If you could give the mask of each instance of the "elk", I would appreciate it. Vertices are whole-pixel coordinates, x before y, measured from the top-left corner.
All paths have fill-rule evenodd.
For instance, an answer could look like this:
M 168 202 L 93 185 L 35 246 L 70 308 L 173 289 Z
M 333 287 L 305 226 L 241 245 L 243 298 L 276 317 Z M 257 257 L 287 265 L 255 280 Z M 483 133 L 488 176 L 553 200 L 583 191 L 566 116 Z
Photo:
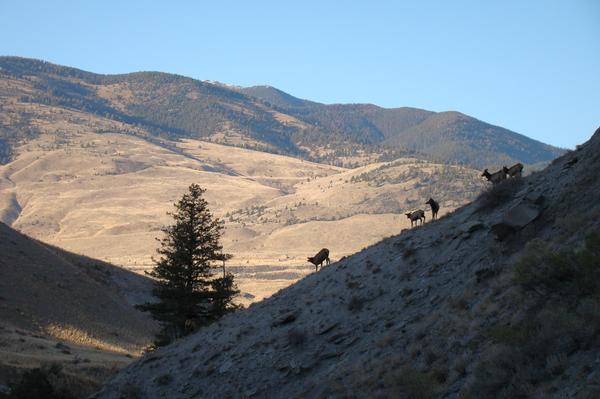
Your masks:
M 508 168 L 505 165 L 503 168 L 503 172 L 510 177 L 522 177 L 523 165 L 522 163 L 518 163 Z
M 495 172 L 491 174 L 488 171 L 488 169 L 485 169 L 482 174 L 481 177 L 486 177 L 488 181 L 492 182 L 494 184 L 500 183 L 502 181 L 506 179 L 506 173 L 502 170 Z
M 420 220 L 422 225 L 423 224 L 425 220 L 425 212 L 420 209 L 415 211 L 406 213 L 407 218 L 409 218 L 411 222 L 411 227 L 413 227 L 413 223 L 415 223 L 415 221 L 418 227 L 418 223 Z
M 322 269 L 322 263 L 325 262 L 327 266 L 328 265 L 330 264 L 329 254 L 329 250 L 326 248 L 322 248 L 315 256 L 307 258 L 308 262 L 309 262 L 315 265 L 315 271 L 318 271 L 318 267 L 321 266 Z
M 430 205 L 432 212 L 432 220 L 434 220 L 437 218 L 437 214 L 439 210 L 440 207 L 438 202 L 437 202 L 431 198 L 424 204 L 426 204 Z

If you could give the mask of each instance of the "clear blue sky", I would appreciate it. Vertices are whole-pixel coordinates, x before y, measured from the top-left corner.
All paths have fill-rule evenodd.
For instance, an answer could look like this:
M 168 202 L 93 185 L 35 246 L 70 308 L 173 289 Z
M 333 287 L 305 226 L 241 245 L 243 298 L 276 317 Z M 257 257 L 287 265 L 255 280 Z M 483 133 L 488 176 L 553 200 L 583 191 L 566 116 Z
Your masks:
M 145 70 L 156 70 L 243 86 L 269 84 L 296 96 L 326 103 L 368 102 L 387 107 L 412 106 L 436 111 L 457 110 L 554 145 L 572 147 L 586 140 L 600 124 L 600 0 L 531 1 L 326 1 L 248 1 L 100 1 L 30 1 L 0 0 L 0 54 L 31 57 L 101 73 L 118 73 Z

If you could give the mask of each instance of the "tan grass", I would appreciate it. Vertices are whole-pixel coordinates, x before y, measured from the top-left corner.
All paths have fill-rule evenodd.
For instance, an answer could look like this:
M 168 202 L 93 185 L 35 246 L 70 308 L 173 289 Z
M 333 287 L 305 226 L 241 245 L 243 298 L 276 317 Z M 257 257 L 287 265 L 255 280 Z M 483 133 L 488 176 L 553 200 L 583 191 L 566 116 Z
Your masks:
M 106 351 L 121 354 L 128 354 L 136 356 L 141 356 L 142 352 L 142 348 L 128 348 L 108 342 L 93 336 L 91 333 L 69 325 L 50 324 L 46 329 L 46 332 L 52 337 L 58 340 L 81 346 L 97 348 Z
M 161 226 L 171 222 L 166 212 L 192 181 L 207 189 L 207 199 L 215 215 L 224 219 L 226 228 L 223 243 L 225 250 L 234 255 L 231 265 L 306 265 L 306 257 L 323 247 L 330 248 L 333 260 L 351 254 L 409 227 L 408 219 L 397 213 L 408 199 L 420 206 L 425 196 L 411 182 L 370 186 L 364 181 L 353 183 L 352 178 L 382 165 L 376 164 L 352 170 L 304 161 L 299 159 L 190 139 L 157 145 L 131 135 L 143 136 L 147 134 L 136 127 L 75 111 L 29 104 L 19 104 L 33 114 L 32 123 L 46 133 L 15 148 L 16 160 L 0 167 L 0 215 L 15 228 L 33 237 L 71 251 L 114 263 L 138 271 L 151 267 Z M 241 283 L 258 299 L 271 294 L 296 280 L 279 281 L 275 285 L 270 278 L 253 284 L 254 277 Z M 415 164 L 415 159 L 408 159 L 382 172 L 393 177 Z M 127 93 L 116 87 L 102 94 L 107 98 L 127 99 Z M 228 142 L 239 136 L 236 132 L 227 132 L 219 139 Z M 439 216 L 461 204 L 453 203 L 443 206 Z M 427 171 L 432 174 L 440 165 L 428 164 Z M 265 208 L 259 214 L 246 211 L 253 207 Z

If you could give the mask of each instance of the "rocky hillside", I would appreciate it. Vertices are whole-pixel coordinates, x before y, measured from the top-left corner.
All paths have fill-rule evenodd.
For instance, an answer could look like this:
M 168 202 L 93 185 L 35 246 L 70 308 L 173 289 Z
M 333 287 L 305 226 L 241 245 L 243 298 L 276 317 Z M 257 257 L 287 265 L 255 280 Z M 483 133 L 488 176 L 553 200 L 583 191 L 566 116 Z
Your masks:
M 390 397 L 499 398 L 591 398 L 600 396 L 599 336 L 600 282 L 600 204 L 597 200 L 600 189 L 600 129 L 584 146 L 559 158 L 543 171 L 493 188 L 472 203 L 434 222 L 401 233 L 304 278 L 296 284 L 185 339 L 150 354 L 125 369 L 94 397 L 99 398 L 137 397 L 202 398 L 386 398 Z
M 131 125 L 131 135 L 139 126 L 148 131 L 152 137 L 207 139 L 219 143 L 290 155 L 312 160 L 347 166 L 363 165 L 370 162 L 389 160 L 408 155 L 416 155 L 444 163 L 460 163 L 477 168 L 520 161 L 527 164 L 550 161 L 563 151 L 499 127 L 493 126 L 456 112 L 437 113 L 413 108 L 386 109 L 367 104 L 347 104 L 327 105 L 299 99 L 273 88 L 263 86 L 247 88 L 238 88 L 166 73 L 142 72 L 119 75 L 101 75 L 35 60 L 15 57 L 0 57 L 0 162 L 10 159 L 10 147 L 22 140 L 38 135 L 37 125 L 31 123 L 27 105 L 54 106 L 103 117 Z
M 120 367 L 130 362 L 133 356 L 139 356 L 143 348 L 151 343 L 156 326 L 146 315 L 134 309 L 134 305 L 145 301 L 149 298 L 151 286 L 149 279 L 103 262 L 64 251 L 22 235 L 0 222 L 0 352 L 0 388 L 6 384 L 16 382 L 20 373 L 24 370 L 51 363 L 59 365 L 69 377 L 71 388 L 76 384 L 75 392 L 87 393 Z

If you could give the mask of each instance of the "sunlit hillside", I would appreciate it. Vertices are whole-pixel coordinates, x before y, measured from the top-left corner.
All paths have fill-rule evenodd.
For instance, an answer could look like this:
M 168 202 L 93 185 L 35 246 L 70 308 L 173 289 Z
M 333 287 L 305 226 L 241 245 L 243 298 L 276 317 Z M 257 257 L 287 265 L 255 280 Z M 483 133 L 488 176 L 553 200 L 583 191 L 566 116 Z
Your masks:
M 408 158 L 388 163 L 378 163 L 351 170 L 289 157 L 190 139 L 175 141 L 164 139 L 148 139 L 145 130 L 116 121 L 68 109 L 33 104 L 14 104 L 30 115 L 29 123 L 41 133 L 14 146 L 13 161 L 0 167 L 0 218 L 25 233 L 72 251 L 99 258 L 139 271 L 151 266 L 161 227 L 171 221 L 166 214 L 188 186 L 194 182 L 205 188 L 212 211 L 225 222 L 224 248 L 235 256 L 229 266 L 236 266 L 242 289 L 248 299 L 257 299 L 289 284 L 312 270 L 305 258 L 323 247 L 329 247 L 334 259 L 339 259 L 409 226 L 404 211 L 425 207 L 424 201 L 432 195 L 442 202 L 442 215 L 475 196 L 483 185 L 476 171 L 460 167 L 439 165 Z M 248 273 L 242 266 L 255 266 Z

